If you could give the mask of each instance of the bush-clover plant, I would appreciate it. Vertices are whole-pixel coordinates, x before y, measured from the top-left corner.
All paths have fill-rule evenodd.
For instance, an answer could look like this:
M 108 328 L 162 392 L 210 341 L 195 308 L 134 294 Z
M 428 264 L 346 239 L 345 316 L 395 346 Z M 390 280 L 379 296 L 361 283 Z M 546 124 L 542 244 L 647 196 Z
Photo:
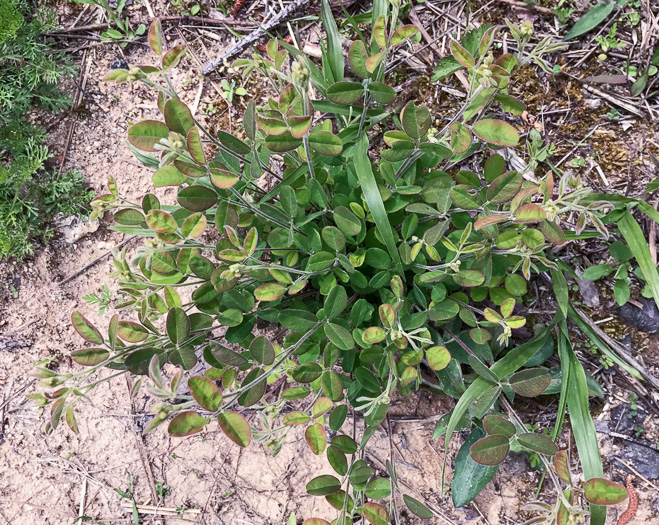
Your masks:
M 177 187 L 177 205 L 166 205 L 149 193 L 138 204 L 123 198 L 114 179 L 93 203 L 95 216 L 113 212 L 116 230 L 145 236 L 145 242 L 131 257 L 125 249 L 113 259 L 123 299 L 105 335 L 77 311 L 72 314 L 73 327 L 89 345 L 71 355 L 84 370 L 62 374 L 41 366 L 36 373 L 53 392 L 32 396 L 51 410 L 50 430 L 64 420 L 76 431 L 74 404 L 97 384 L 127 371 L 144 379 L 148 393 L 157 398 L 148 432 L 164 423 L 172 436 L 189 436 L 216 424 L 236 444 L 245 448 L 255 439 L 277 454 L 291 428 L 301 426 L 312 454 L 325 454 L 335 473 L 308 480 L 307 493 L 324 497 L 338 510 L 334 523 L 351 523 L 358 514 L 377 525 L 387 523 L 398 486 L 394 462 L 388 462 L 389 478 L 378 478 L 362 456 L 370 437 L 385 419 L 391 399 L 421 388 L 459 399 L 455 408 L 441 420 L 435 435 L 450 437 L 456 428 L 473 427 L 480 432 L 468 451 L 457 458 L 455 477 L 469 475 L 480 484 L 477 491 L 454 485 L 454 500 L 464 506 L 490 480 L 512 446 L 539 453 L 554 481 L 564 513 L 577 516 L 585 511 L 563 488 L 549 460 L 559 452 L 554 438 L 528 432 L 508 404 L 516 396 L 538 396 L 549 386 L 552 377 L 535 356 L 547 345 L 552 327 L 566 324 L 561 312 L 528 343 L 512 344 L 514 332 L 527 322 L 518 312 L 534 274 L 551 271 L 562 277 L 550 249 L 568 240 L 560 219 L 570 212 L 582 213 L 586 226 L 603 227 L 599 218 L 607 203 L 588 198 L 591 190 L 569 177 L 528 180 L 509 168 L 501 150 L 518 146 L 518 130 L 504 118 L 521 114 L 525 105 L 509 92 L 510 77 L 519 60 L 514 54 L 494 55 L 491 46 L 500 28 L 485 27 L 450 45 L 452 56 L 469 78 L 468 100 L 440 130 L 426 105 L 410 100 L 399 112 L 392 109 L 398 93 L 384 81 L 387 61 L 418 28 L 399 24 L 399 4 L 375 0 L 370 30 L 355 27 L 346 68 L 337 26 L 325 0 L 321 15 L 327 36 L 319 66 L 286 42 L 269 41 L 266 54 L 239 61 L 233 67 L 266 75 L 274 92 L 263 106 L 248 103 L 241 136 L 209 131 L 197 121 L 172 87 L 167 74 L 186 54 L 184 45 L 165 50 L 158 20 L 149 29 L 149 43 L 159 63 L 111 72 L 106 79 L 120 83 L 140 81 L 157 91 L 162 118 L 135 123 L 128 131 L 128 141 L 139 159 L 153 169 L 154 187 Z M 403 501 L 413 514 L 426 518 L 434 515 L 425 504 L 403 493 Z M 360 436 L 340 432 L 350 412 L 366 422 Z M 249 424 L 240 411 L 248 407 L 263 408 L 258 429 Z M 272 340 L 258 329 L 272 325 L 283 329 L 283 339 Z M 161 373 L 167 362 L 177 368 L 173 376 Z M 117 371 L 98 380 L 101 367 Z M 604 496 L 588 501 L 606 504 Z M 307 523 L 329 523 L 314 517 Z

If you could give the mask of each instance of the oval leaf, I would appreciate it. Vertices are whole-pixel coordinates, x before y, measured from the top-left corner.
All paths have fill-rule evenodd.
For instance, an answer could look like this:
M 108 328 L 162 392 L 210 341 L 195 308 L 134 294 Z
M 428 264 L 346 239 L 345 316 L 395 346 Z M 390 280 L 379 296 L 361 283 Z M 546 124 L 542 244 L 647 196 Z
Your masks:
M 546 369 L 540 368 L 531 368 L 515 373 L 510 377 L 509 382 L 512 389 L 517 393 L 525 397 L 534 397 L 539 395 L 546 390 L 551 382 L 551 375 Z
M 234 412 L 224 412 L 218 415 L 218 421 L 221 428 L 225 435 L 235 443 L 242 447 L 247 447 L 251 440 L 251 430 L 248 423 L 242 415 Z
M 200 432 L 206 424 L 207 424 L 211 421 L 207 418 L 200 416 L 195 411 L 185 411 L 176 415 L 170 422 L 168 429 L 169 434 L 176 437 L 185 437 Z
M 589 502 L 598 505 L 614 505 L 623 501 L 627 498 L 628 492 L 626 488 L 619 484 L 602 478 L 594 478 L 587 481 L 584 486 L 584 496 Z
M 502 146 L 514 146 L 518 144 L 519 140 L 519 136 L 514 127 L 507 123 L 497 119 L 484 119 L 475 123 L 472 127 L 473 132 L 480 138 L 485 141 L 494 144 Z
M 193 397 L 198 402 L 200 406 L 206 410 L 213 412 L 217 411 L 220 407 L 222 402 L 222 394 L 216 383 L 204 376 L 193 376 L 188 380 L 188 384 Z
M 479 464 L 489 466 L 493 466 L 501 464 L 505 459 L 509 450 L 509 439 L 501 435 L 493 435 L 481 439 L 471 446 L 469 453 L 472 459 Z

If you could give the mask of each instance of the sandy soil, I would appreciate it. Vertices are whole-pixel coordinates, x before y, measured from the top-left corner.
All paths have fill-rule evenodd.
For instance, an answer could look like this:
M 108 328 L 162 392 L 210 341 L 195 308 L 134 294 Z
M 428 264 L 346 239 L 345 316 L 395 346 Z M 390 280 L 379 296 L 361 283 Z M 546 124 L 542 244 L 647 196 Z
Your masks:
M 241 450 L 211 424 L 206 432 L 184 439 L 171 439 L 162 427 L 145 436 L 142 431 L 150 400 L 143 388 L 132 401 L 124 378 L 103 384 L 85 402 L 78 415 L 80 433 L 76 435 L 63 428 L 48 437 L 44 432 L 45 419 L 24 395 L 35 388 L 30 372 L 35 362 L 57 356 L 61 370 L 71 370 L 70 352 L 82 346 L 69 321 L 71 312 L 76 309 L 105 329 L 113 312 L 98 317 L 97 308 L 82 300 L 82 296 L 99 291 L 106 282 L 114 293 L 117 285 L 107 277 L 112 267 L 109 256 L 63 286 L 58 283 L 124 240 L 124 235 L 108 231 L 104 222 L 97 231 L 70 245 L 59 238 L 32 259 L 17 263 L 8 260 L 0 264 L 0 282 L 14 284 L 19 295 L 15 298 L 6 285 L 0 291 L 0 522 L 14 525 L 71 524 L 80 516 L 90 517 L 90 523 L 132 524 L 130 502 L 113 489 L 126 491 L 129 478 L 135 502 L 180 511 L 180 516 L 152 517 L 142 514 L 139 523 L 283 524 L 293 510 L 299 518 L 334 516 L 326 500 L 305 495 L 304 487 L 311 477 L 331 470 L 325 459 L 309 453 L 300 428 L 293 430 L 278 456 L 272 458 L 260 444 Z M 514 454 L 474 503 L 462 509 L 453 509 L 449 496 L 441 496 L 441 469 L 444 458 L 443 440 L 430 440 L 436 419 L 451 409 L 452 402 L 423 393 L 395 403 L 394 415 L 418 417 L 409 422 L 394 420 L 392 441 L 382 429 L 376 432 L 366 459 L 382 474 L 390 452 L 397 458 L 400 483 L 414 488 L 413 494 L 426 499 L 445 515 L 429 522 L 401 513 L 401 523 L 515 523 L 523 520 L 519 505 L 532 499 L 540 477 L 522 454 Z M 142 87 L 109 85 L 100 81 L 115 60 L 122 57 L 113 46 L 90 48 L 87 59 L 90 70 L 83 96 L 83 111 L 52 121 L 52 150 L 61 156 L 71 125 L 75 126 L 72 144 L 64 166 L 85 172 L 89 186 L 102 195 L 109 174 L 114 177 L 125 196 L 136 199 L 151 190 L 151 171 L 141 166 L 125 145 L 125 132 L 131 121 L 158 116 L 154 98 Z M 652 523 L 659 514 L 659 496 L 649 486 L 639 488 L 640 502 L 637 523 Z M 173 80 L 180 86 L 191 80 L 183 90 L 185 101 L 193 103 L 198 87 L 197 77 L 178 75 Z M 129 63 L 148 63 L 151 58 L 142 45 L 129 47 L 125 52 Z M 601 447 L 605 457 L 626 444 L 602 432 Z M 623 477 L 619 463 L 607 463 L 607 474 L 619 482 Z M 449 468 L 462 439 L 454 439 L 449 454 Z M 155 190 L 165 203 L 172 199 L 173 190 Z M 610 512 L 610 524 L 624 509 L 624 503 Z M 218 97 L 210 83 L 205 86 L 204 97 Z M 627 393 L 621 392 L 613 405 L 627 400 Z M 567 433 L 562 439 L 562 446 L 573 446 Z M 607 407 L 600 417 L 610 419 Z M 158 495 L 153 484 L 164 487 Z

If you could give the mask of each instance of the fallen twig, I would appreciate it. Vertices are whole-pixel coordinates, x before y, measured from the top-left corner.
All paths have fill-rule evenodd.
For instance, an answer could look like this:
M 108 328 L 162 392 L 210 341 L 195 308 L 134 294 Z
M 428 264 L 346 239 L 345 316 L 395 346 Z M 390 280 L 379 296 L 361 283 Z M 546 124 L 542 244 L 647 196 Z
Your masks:
M 284 21 L 295 12 L 307 4 L 309 0 L 294 0 L 276 15 L 235 44 L 224 51 L 217 57 L 204 65 L 202 69 L 202 74 L 207 74 L 214 71 L 219 67 L 223 65 L 226 60 L 229 60 L 243 52 L 250 46 L 263 37 L 271 30 Z

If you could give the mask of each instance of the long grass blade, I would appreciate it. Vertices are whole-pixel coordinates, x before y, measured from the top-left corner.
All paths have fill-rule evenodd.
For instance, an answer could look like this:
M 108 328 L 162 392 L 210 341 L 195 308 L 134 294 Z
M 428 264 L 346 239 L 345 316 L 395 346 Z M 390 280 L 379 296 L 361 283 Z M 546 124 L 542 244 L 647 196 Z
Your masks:
M 333 15 L 328 0 L 322 0 L 321 7 L 321 19 L 327 35 L 327 63 L 331 77 L 328 76 L 328 71 L 324 71 L 325 77 L 331 83 L 342 81 L 344 77 L 344 60 L 340 35 Z
M 355 146 L 354 163 L 357 175 L 365 198 L 378 230 L 385 243 L 389 253 L 394 263 L 396 273 L 403 276 L 403 268 L 401 259 L 396 244 L 396 235 L 389 221 L 387 213 L 376 181 L 373 173 L 370 160 L 367 153 L 369 145 L 367 136 L 364 133 L 358 140 Z
M 563 314 L 564 318 L 568 314 L 569 292 L 566 280 L 563 272 L 559 270 L 551 269 L 552 283 L 555 296 L 560 310 Z
M 561 361 L 569 361 L 568 377 L 563 376 L 563 380 L 566 385 L 567 403 L 572 428 L 580 459 L 582 463 L 583 472 L 586 480 L 593 478 L 603 477 L 603 469 L 595 427 L 589 411 L 588 397 L 588 389 L 584 369 L 572 349 L 567 328 L 567 323 L 564 319 L 559 325 L 559 347 Z M 591 525 L 604 525 L 606 518 L 606 506 L 590 505 Z
M 641 269 L 647 285 L 658 307 L 659 307 L 659 274 L 651 256 L 648 244 L 640 227 L 631 214 L 627 211 L 618 222 L 618 226 Z

